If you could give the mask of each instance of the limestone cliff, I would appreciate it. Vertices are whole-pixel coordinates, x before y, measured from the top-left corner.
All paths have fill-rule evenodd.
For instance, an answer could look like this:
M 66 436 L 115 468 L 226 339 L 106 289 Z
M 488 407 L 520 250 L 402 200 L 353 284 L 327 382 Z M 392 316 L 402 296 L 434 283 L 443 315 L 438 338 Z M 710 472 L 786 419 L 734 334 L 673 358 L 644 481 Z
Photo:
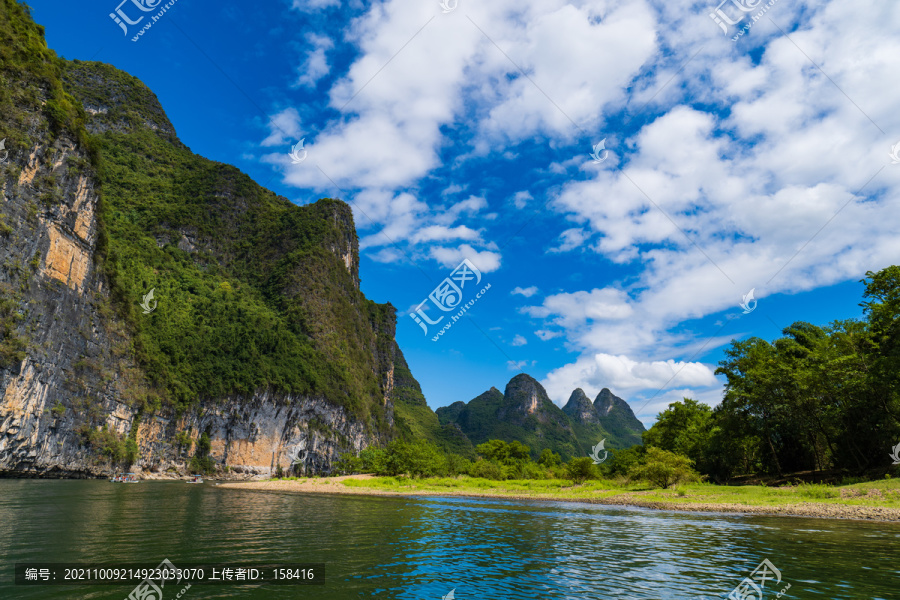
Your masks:
M 23 6 L 12 0 L 0 0 L 0 70 L 7 93 L 0 96 L 0 122 L 6 150 L 0 157 L 0 475 L 94 477 L 125 469 L 162 476 L 184 474 L 201 466 L 228 477 L 247 477 L 293 468 L 298 473 L 325 473 L 342 452 L 353 452 L 395 437 L 394 404 L 419 388 L 403 361 L 403 377 L 395 384 L 395 357 L 402 357 L 394 339 L 395 308 L 368 301 L 359 290 L 358 244 L 351 209 L 341 201 L 324 199 L 302 208 L 260 187 L 234 168 L 197 157 L 181 142 L 154 94 L 138 80 L 105 64 L 61 61 L 44 45 L 42 33 Z

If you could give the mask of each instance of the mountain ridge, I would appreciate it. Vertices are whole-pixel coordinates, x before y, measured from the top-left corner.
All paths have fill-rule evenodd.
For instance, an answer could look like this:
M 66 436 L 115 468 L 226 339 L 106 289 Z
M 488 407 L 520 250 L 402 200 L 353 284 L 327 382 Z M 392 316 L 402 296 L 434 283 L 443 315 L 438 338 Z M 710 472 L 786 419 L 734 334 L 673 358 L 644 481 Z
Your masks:
M 613 395 L 611 409 L 601 414 L 580 387 L 574 391 L 563 409 L 551 401 L 541 384 L 529 375 L 523 373 L 511 378 L 503 394 L 494 386 L 467 403 L 458 401 L 435 411 L 442 425 L 456 424 L 475 446 L 490 439 L 500 439 L 507 442 L 518 441 L 530 447 L 533 457 L 539 456 L 541 451 L 548 448 L 566 458 L 588 455 L 595 444 L 606 438 L 611 448 L 625 448 L 640 442 L 644 428 L 629 409 L 627 414 L 618 402 L 628 407 L 627 402 Z

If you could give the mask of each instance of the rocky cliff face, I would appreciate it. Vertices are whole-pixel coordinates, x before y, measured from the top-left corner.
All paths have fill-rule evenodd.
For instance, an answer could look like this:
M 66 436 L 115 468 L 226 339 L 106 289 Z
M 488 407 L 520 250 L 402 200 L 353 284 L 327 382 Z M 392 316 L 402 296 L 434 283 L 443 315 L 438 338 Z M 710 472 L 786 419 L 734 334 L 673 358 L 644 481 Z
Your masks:
M 599 419 L 594 406 L 581 388 L 576 388 L 571 395 L 563 410 L 566 414 L 576 422 L 599 424 Z
M 329 199 L 301 208 L 258 187 L 236 169 L 196 158 L 179 140 L 154 95 L 136 79 L 102 64 L 62 62 L 43 46 L 41 32 L 20 5 L 10 0 L 0 0 L 0 46 L 9 50 L 0 69 L 8 87 L 18 95 L 0 97 L 0 122 L 9 152 L 0 169 L 0 475 L 93 477 L 124 469 L 159 476 L 182 475 L 206 463 L 222 477 L 250 477 L 292 468 L 299 473 L 327 473 L 338 456 L 394 437 L 394 401 L 417 385 L 403 362 L 403 379 L 395 384 L 394 307 L 371 303 L 359 293 L 358 243 L 349 206 Z M 150 167 L 135 180 L 133 168 L 145 157 Z M 141 294 L 155 285 L 157 300 L 141 303 Z M 141 202 L 130 205 L 129 187 Z

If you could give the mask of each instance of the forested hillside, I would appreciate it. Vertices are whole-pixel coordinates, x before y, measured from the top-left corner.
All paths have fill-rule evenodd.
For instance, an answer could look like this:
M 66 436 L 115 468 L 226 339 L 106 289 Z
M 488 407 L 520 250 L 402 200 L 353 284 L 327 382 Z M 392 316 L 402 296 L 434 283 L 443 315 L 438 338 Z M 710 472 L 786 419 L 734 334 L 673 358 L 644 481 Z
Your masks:
M 758 338 L 732 342 L 717 372 L 727 377 L 724 401 L 714 409 L 689 399 L 671 405 L 644 436 L 644 444 L 676 452 L 693 459 L 699 471 L 718 480 L 747 475 L 783 477 L 796 472 L 834 470 L 847 473 L 881 475 L 892 465 L 891 451 L 900 441 L 900 267 L 894 266 L 866 274 L 863 301 L 864 319 L 838 321 L 822 326 L 799 321 L 784 329 L 782 337 L 771 342 Z

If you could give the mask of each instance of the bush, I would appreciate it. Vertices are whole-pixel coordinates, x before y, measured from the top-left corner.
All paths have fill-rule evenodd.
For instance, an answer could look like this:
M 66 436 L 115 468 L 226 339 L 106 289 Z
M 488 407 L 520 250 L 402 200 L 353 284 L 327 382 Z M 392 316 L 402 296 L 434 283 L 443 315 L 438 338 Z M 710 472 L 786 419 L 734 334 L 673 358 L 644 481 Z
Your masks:
M 597 474 L 592 459 L 587 457 L 582 457 L 578 458 L 574 458 L 567 464 L 566 471 L 567 477 L 577 484 L 581 484 L 588 479 L 597 479 Z
M 492 461 L 483 459 L 480 459 L 473 464 L 469 474 L 473 477 L 496 480 L 506 479 L 506 474 L 504 468 L 500 465 Z
M 666 488 L 680 481 L 699 481 L 699 475 L 692 468 L 693 461 L 683 456 L 653 447 L 646 449 L 646 457 L 643 463 L 633 466 L 629 472 L 629 476 L 633 479 L 645 480 L 657 487 Z
M 446 456 L 447 462 L 447 475 L 453 477 L 463 474 L 467 474 L 470 472 L 473 462 L 459 455 L 450 453 Z
M 396 441 L 389 443 L 385 468 L 386 474 L 393 475 L 400 475 L 405 474 L 412 477 L 436 476 L 445 473 L 447 469 L 447 459 L 439 449 L 435 446 L 424 442 L 412 443 L 400 441 Z
M 538 463 L 546 467 L 552 468 L 557 466 L 561 464 L 561 457 L 559 454 L 555 453 L 549 448 L 545 448 L 541 453 Z
M 476 446 L 476 452 L 487 460 L 491 460 L 504 465 L 511 465 L 517 462 L 526 461 L 530 458 L 530 448 L 517 441 L 509 443 L 494 439 Z

